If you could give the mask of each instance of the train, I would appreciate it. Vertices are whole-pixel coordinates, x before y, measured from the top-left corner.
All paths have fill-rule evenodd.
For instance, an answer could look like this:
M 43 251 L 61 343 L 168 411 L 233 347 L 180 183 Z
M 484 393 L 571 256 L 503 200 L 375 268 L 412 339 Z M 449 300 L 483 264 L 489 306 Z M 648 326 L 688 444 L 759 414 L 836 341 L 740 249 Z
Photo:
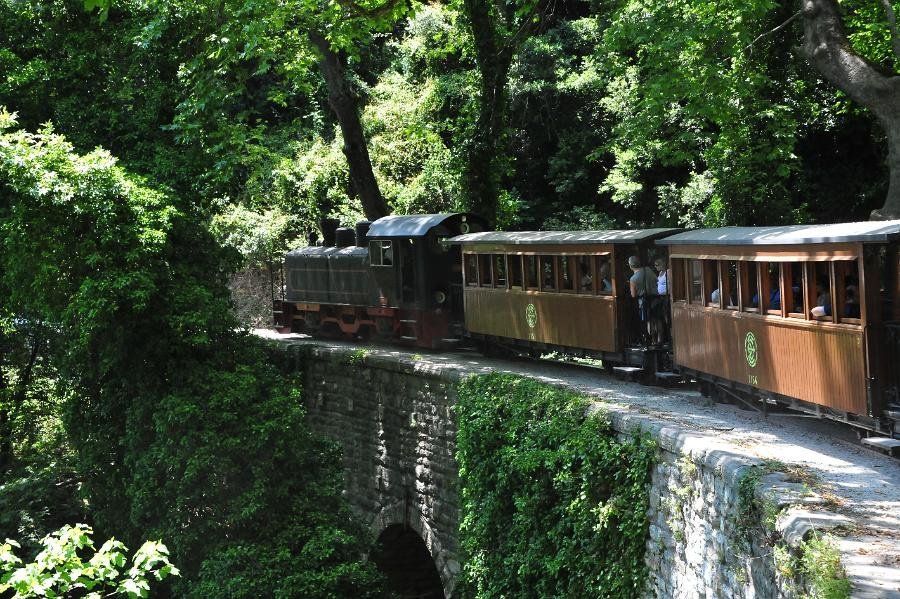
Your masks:
M 843 422 L 892 451 L 900 446 L 900 220 L 833 224 L 694 229 L 660 228 L 622 230 L 498 232 L 473 213 L 392 215 L 348 229 L 332 224 L 323 244 L 296 249 L 285 254 L 283 296 L 275 301 L 275 324 L 281 332 L 304 332 L 320 336 L 382 341 L 435 350 L 471 346 L 537 356 L 551 352 L 595 358 L 606 368 L 650 382 L 694 381 L 715 397 L 767 409 L 785 408 Z M 664 296 L 650 290 L 633 298 L 630 277 L 662 259 L 668 284 Z

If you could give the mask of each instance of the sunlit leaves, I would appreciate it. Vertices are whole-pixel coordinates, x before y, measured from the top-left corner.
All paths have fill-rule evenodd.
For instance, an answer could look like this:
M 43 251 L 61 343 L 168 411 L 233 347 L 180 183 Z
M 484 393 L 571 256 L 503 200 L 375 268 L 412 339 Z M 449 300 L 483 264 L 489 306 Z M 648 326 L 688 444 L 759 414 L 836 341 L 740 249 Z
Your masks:
M 0 593 L 13 593 L 13 598 L 84 596 L 90 599 L 120 595 L 131 598 L 148 597 L 151 581 L 161 581 L 171 576 L 179 576 L 180 572 L 169 560 L 167 547 L 160 542 L 146 542 L 134 555 L 128 568 L 127 548 L 119 541 L 110 538 L 97 550 L 91 537 L 93 530 L 85 524 L 67 525 L 42 539 L 42 549 L 33 562 L 25 563 L 13 553 L 18 543 L 10 540 L 0 546 Z

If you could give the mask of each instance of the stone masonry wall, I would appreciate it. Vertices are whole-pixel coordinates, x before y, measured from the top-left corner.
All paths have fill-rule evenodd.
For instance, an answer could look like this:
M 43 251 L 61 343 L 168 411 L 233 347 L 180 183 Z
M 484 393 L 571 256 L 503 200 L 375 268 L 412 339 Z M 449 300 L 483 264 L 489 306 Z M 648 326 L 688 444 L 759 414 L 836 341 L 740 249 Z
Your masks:
M 377 536 L 391 524 L 405 524 L 421 535 L 435 562 L 447 596 L 451 598 L 460 566 L 458 539 L 458 483 L 455 450 L 456 421 L 453 410 L 456 382 L 471 373 L 464 365 L 447 363 L 439 366 L 401 352 L 330 347 L 306 342 L 282 342 L 279 346 L 288 368 L 302 372 L 309 418 L 316 429 L 342 443 L 346 475 L 346 495 Z M 791 585 L 779 578 L 770 542 L 772 533 L 741 518 L 740 480 L 761 463 L 735 454 L 714 439 L 687 433 L 645 415 L 611 407 L 608 412 L 617 431 L 624 435 L 638 428 L 658 439 L 659 452 L 652 476 L 646 560 L 649 572 L 645 596 L 661 598 L 779 598 L 792 596 Z M 762 479 L 754 494 L 758 503 L 778 507 L 802 501 L 803 492 L 775 473 Z M 784 537 L 792 535 L 790 522 L 780 525 Z

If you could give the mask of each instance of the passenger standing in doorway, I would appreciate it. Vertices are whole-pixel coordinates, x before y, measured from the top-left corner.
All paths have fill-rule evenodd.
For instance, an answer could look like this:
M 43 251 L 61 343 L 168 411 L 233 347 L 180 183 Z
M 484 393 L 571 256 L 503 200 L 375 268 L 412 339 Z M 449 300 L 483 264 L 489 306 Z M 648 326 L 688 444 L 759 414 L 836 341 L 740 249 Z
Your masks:
M 650 305 L 651 297 L 656 295 L 658 278 L 651 268 L 642 266 L 637 256 L 631 256 L 628 260 L 628 264 L 633 273 L 629 281 L 631 294 L 636 299 L 640 324 L 641 336 L 645 343 L 652 339 L 650 331 Z
M 655 259 L 654 263 L 654 267 L 657 273 L 657 297 L 654 298 L 653 312 L 652 316 L 655 321 L 656 327 L 656 332 L 655 339 L 657 344 L 661 345 L 667 342 L 671 325 L 670 321 L 671 317 L 668 292 L 668 280 L 669 272 L 667 266 L 667 262 L 665 257 L 660 256 Z

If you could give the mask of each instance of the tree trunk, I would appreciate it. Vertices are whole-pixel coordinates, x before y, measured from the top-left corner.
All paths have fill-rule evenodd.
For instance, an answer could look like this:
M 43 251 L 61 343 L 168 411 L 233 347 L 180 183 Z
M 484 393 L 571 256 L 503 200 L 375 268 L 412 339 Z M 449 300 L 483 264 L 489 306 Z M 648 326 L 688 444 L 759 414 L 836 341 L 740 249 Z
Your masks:
M 11 466 L 12 458 L 12 445 L 11 416 L 8 407 L 6 403 L 8 399 L 8 383 L 2 369 L 0 369 L 0 401 L 3 401 L 4 405 L 0 407 L 0 481 L 2 481 Z M 0 358 L 2 358 L 2 350 L 0 350 Z M 2 365 L 2 359 L 0 359 L 0 365 Z
M 364 133 L 360 119 L 356 96 L 351 90 L 346 77 L 345 67 L 342 57 L 332 50 L 326 38 L 318 32 L 309 32 L 309 38 L 315 47 L 319 50 L 321 57 L 319 64 L 327 84 L 329 103 L 337 118 L 341 128 L 344 143 L 343 151 L 347 159 L 350 177 L 355 193 L 359 196 L 366 219 L 375 220 L 391 213 L 381 193 L 374 175 Z
M 855 101 L 872 111 L 886 132 L 888 143 L 888 164 L 890 175 L 889 190 L 883 207 L 872 212 L 871 218 L 875 220 L 900 219 L 900 76 L 884 74 L 850 48 L 843 25 L 836 0 L 802 0 L 802 9 L 804 21 L 804 40 L 802 49 L 808 61 L 831 83 L 846 93 Z
M 470 209 L 488 220 L 489 226 L 493 227 L 496 223 L 500 186 L 498 163 L 502 149 L 506 107 L 506 89 L 512 54 L 511 46 L 506 45 L 500 50 L 501 40 L 497 40 L 496 25 L 491 17 L 489 4 L 484 0 L 465 0 L 465 6 L 476 50 L 476 59 L 481 77 L 480 102 L 474 137 L 470 145 L 464 174 Z

